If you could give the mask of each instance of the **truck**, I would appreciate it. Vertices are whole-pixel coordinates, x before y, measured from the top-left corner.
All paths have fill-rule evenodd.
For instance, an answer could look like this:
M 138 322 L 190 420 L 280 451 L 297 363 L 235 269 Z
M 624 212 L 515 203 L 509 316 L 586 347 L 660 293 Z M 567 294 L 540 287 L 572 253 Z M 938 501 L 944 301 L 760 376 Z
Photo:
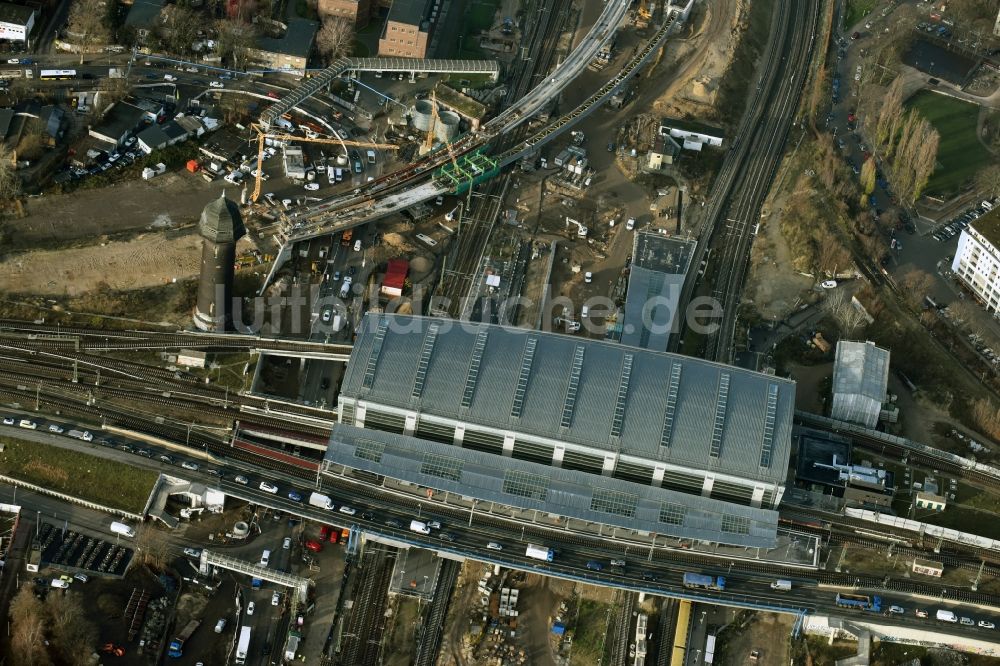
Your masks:
M 328 496 L 315 492 L 311 492 L 309 499 L 309 505 L 327 510 L 331 510 L 335 507 L 333 501 Z
M 351 243 L 353 235 L 353 229 L 346 229 L 342 234 L 341 245 L 345 247 L 349 247 Z
M 868 611 L 877 613 L 881 613 L 881 597 L 877 595 L 871 595 L 873 596 L 852 594 L 838 593 L 835 602 L 838 607 L 849 608 Z
M 185 643 L 201 624 L 201 620 L 191 620 L 177 636 L 171 640 L 168 649 L 168 657 L 177 658 L 183 656 L 183 647 Z
M 65 434 L 69 437 L 75 438 L 83 441 L 90 442 L 93 440 L 93 435 L 88 431 L 84 431 L 72 429 Z
M 958 619 L 954 612 L 947 610 L 936 610 L 936 620 L 952 623 L 956 623 Z
M 416 520 L 412 520 L 410 524 L 409 529 L 414 532 L 426 535 L 431 533 L 431 529 L 423 522 Z
M 701 589 L 721 591 L 725 591 L 725 578 L 692 573 L 685 573 L 682 580 L 683 586 L 690 589 Z
M 290 662 L 295 660 L 300 642 L 302 636 L 297 632 L 291 631 L 288 636 L 285 648 L 285 659 Z
M 242 626 L 237 644 L 235 655 L 235 664 L 241 665 L 246 663 L 250 642 L 251 626 Z
M 126 524 L 117 521 L 113 521 L 110 526 L 111 532 L 130 538 L 135 537 L 135 530 Z
M 552 549 L 546 547 L 533 545 L 529 544 L 526 549 L 525 555 L 530 558 L 548 562 L 553 562 L 554 553 Z
M 790 591 L 792 588 L 792 583 L 788 580 L 780 579 L 775 581 L 770 584 L 770 588 L 773 590 L 782 591 Z

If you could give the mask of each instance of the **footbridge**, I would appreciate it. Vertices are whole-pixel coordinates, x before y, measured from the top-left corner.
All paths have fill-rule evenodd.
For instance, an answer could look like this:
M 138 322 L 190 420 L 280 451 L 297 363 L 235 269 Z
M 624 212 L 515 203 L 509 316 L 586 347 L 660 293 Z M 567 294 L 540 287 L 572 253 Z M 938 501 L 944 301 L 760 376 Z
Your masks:
M 678 14 L 671 14 L 642 50 L 637 53 L 616 75 L 580 105 L 539 130 L 523 142 L 498 156 L 488 157 L 485 152 L 488 146 L 454 157 L 429 174 L 424 174 L 425 182 L 378 196 L 346 197 L 300 211 L 287 236 L 287 241 L 291 243 L 345 230 L 381 218 L 437 196 L 452 193 L 460 193 L 494 176 L 503 168 L 536 151 L 597 109 L 622 85 L 635 75 L 657 51 L 670 34 L 679 28 Z M 525 118 L 512 117 L 507 122 L 513 127 Z
M 283 573 L 279 571 L 220 554 L 204 549 L 201 554 L 199 572 L 203 575 L 209 575 L 211 567 L 231 570 L 255 578 L 293 589 L 297 594 L 298 603 L 306 604 L 309 586 L 313 583 L 310 579 Z
M 388 57 L 364 58 L 343 57 L 336 60 L 328 67 L 304 80 L 296 87 L 261 114 L 260 123 L 264 131 L 269 131 L 277 119 L 329 85 L 345 73 L 355 71 L 375 71 L 482 74 L 489 74 L 495 81 L 499 75 L 499 66 L 497 61 L 453 59 L 415 59 Z

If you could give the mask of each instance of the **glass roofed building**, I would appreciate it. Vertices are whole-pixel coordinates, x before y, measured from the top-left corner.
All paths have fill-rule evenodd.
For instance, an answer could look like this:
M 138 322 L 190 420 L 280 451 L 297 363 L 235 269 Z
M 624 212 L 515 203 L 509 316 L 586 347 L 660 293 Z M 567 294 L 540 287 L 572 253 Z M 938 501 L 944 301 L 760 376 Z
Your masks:
M 369 313 L 362 322 L 339 394 L 340 423 L 333 428 L 326 463 L 493 502 L 642 532 L 752 547 L 767 547 L 775 543 L 778 505 L 783 494 L 790 448 L 795 386 L 791 381 L 693 358 L 578 337 L 443 319 Z

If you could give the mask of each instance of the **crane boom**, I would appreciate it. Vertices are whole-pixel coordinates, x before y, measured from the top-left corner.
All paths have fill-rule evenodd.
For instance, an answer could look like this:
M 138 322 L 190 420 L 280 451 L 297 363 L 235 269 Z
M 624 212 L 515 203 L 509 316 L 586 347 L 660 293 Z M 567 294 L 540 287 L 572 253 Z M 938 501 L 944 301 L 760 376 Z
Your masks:
M 334 138 L 328 137 L 302 137 L 289 134 L 268 133 L 260 125 L 254 124 L 253 128 L 258 134 L 258 146 L 254 189 L 250 200 L 256 204 L 260 196 L 262 184 L 262 170 L 265 141 L 268 138 L 286 141 L 291 141 L 338 144 L 344 147 L 346 152 L 347 146 L 372 148 L 386 150 L 398 150 L 399 146 L 392 144 L 387 144 L 364 141 L 345 140 L 338 137 Z

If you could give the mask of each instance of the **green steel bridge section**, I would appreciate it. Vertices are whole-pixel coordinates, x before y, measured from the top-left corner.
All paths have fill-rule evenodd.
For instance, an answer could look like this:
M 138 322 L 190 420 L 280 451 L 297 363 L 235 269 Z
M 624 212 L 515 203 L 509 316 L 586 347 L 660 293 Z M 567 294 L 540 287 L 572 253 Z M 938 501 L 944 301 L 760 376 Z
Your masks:
M 471 188 L 496 176 L 499 172 L 502 164 L 485 153 L 489 146 L 484 146 L 474 152 L 461 156 L 442 166 L 435 175 L 435 180 L 443 186 L 449 188 L 453 194 L 463 194 Z

